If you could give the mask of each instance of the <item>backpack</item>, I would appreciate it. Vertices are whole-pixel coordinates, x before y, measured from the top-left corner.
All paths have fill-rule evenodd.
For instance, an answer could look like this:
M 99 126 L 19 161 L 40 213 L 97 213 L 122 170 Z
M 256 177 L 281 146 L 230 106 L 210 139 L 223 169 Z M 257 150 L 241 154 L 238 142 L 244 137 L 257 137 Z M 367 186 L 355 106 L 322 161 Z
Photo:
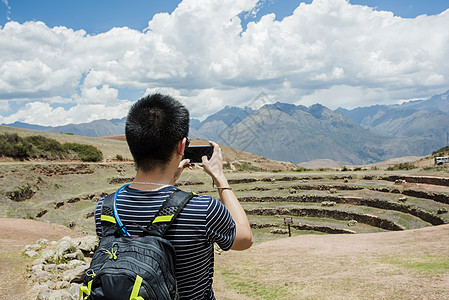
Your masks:
M 143 232 L 141 236 L 131 236 L 122 223 L 117 213 L 116 204 L 117 195 L 126 185 L 113 194 L 109 195 L 103 200 L 101 211 L 101 220 L 103 235 L 98 248 L 95 252 L 89 268 L 85 274 L 84 280 L 79 292 L 79 299 L 89 300 L 106 299 L 122 300 L 173 299 L 179 299 L 175 274 L 175 264 L 176 258 L 174 246 L 163 237 L 166 231 L 179 213 L 194 195 L 177 189 L 164 202 L 154 218 L 146 227 L 139 226 Z

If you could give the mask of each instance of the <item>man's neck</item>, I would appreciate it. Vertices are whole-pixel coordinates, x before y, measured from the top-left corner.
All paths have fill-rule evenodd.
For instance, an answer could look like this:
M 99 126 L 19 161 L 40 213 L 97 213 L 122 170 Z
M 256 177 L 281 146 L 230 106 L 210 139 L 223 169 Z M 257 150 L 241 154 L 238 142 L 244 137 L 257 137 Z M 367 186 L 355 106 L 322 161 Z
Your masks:
M 169 162 L 166 166 L 162 167 L 149 171 L 144 171 L 140 169 L 137 170 L 136 176 L 131 186 L 133 188 L 144 190 L 156 190 L 161 188 L 161 186 L 170 186 L 175 184 L 174 175 L 176 171 L 177 167 L 177 163 L 173 162 Z

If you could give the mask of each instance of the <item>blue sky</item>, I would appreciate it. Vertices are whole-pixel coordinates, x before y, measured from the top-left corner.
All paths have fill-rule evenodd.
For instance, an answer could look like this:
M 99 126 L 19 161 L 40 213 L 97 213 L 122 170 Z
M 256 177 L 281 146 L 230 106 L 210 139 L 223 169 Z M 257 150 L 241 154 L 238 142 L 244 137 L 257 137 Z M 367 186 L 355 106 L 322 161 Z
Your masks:
M 156 13 L 165 12 L 171 13 L 181 1 L 177 0 L 134 0 L 130 1 L 118 0 L 69 0 L 65 1 L 57 0 L 46 0 L 42 1 L 36 0 L 2 0 L 3 4 L 0 9 L 1 15 L 1 26 L 10 20 L 22 23 L 26 21 L 42 21 L 51 27 L 58 26 L 64 26 L 75 29 L 83 29 L 90 33 L 99 33 L 107 31 L 114 27 L 122 27 L 126 26 L 138 30 L 142 30 L 147 27 L 149 19 Z M 429 15 L 438 14 L 449 8 L 449 2 L 444 0 L 350 0 L 350 3 L 369 6 L 381 10 L 391 11 L 397 16 L 408 18 L 413 18 L 419 15 L 425 14 Z M 300 2 L 310 3 L 313 1 L 283 0 L 269 0 L 264 2 L 256 17 L 251 17 L 245 20 L 258 20 L 263 15 L 270 13 L 275 13 L 278 20 L 290 15 Z
M 4 0 L 0 4 L 0 123 L 19 121 L 44 125 L 57 125 L 86 122 L 101 118 L 123 117 L 131 103 L 145 94 L 153 92 L 164 92 L 175 96 L 187 105 L 193 116 L 201 119 L 227 105 L 258 107 L 264 103 L 277 101 L 306 105 L 320 103 L 334 109 L 340 106 L 347 108 L 377 104 L 390 104 L 415 99 L 424 99 L 449 89 L 449 18 L 449 1 L 361 0 L 316 0 L 312 1 L 272 0 L 208 0 L 160 1 L 140 0 L 126 1 L 108 0 L 26 1 Z

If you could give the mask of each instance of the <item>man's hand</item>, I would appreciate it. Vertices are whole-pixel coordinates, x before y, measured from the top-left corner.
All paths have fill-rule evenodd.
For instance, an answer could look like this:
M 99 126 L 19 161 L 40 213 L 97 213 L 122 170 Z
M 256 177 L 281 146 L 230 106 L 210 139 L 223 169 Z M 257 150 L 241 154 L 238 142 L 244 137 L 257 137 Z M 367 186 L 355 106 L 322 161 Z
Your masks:
M 209 141 L 210 145 L 214 147 L 214 151 L 210 159 L 208 161 L 207 156 L 202 156 L 202 162 L 200 165 L 204 170 L 207 174 L 211 176 L 217 186 L 225 183 L 226 179 L 224 175 L 223 168 L 223 159 L 220 146 L 217 143 Z
M 179 164 L 178 168 L 175 173 L 174 176 L 174 182 L 176 183 L 177 181 L 181 175 L 183 170 L 187 167 L 187 168 L 192 169 L 192 166 L 190 164 L 190 160 L 188 159 L 183 159 Z
M 223 172 L 223 159 L 221 149 L 217 143 L 209 142 L 214 148 L 214 151 L 211 158 L 208 160 L 206 156 L 202 156 L 202 164 L 200 164 L 203 168 L 205 172 L 211 176 L 217 186 L 220 200 L 229 211 L 236 225 L 236 234 L 231 249 L 236 250 L 244 250 L 250 248 L 253 242 L 252 231 L 245 212 L 232 190 L 229 188 L 229 184 Z

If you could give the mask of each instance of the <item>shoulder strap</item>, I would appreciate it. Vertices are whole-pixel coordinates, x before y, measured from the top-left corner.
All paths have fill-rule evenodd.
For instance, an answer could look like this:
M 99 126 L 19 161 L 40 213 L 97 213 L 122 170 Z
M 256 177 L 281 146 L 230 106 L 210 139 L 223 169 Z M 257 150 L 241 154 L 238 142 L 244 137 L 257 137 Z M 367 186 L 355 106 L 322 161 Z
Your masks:
M 166 199 L 150 224 L 145 228 L 141 228 L 145 235 L 150 235 L 163 236 L 168 228 L 189 201 L 195 194 L 179 190 L 176 190 Z M 119 216 L 114 214 L 114 201 L 115 193 L 107 196 L 103 199 L 101 214 L 102 236 L 108 236 L 115 235 L 118 233 L 124 235 L 126 231 L 124 226 L 120 226 L 121 222 Z
M 143 234 L 163 236 L 168 228 L 173 222 L 185 206 L 194 195 L 195 194 L 187 192 L 180 190 L 176 190 L 168 197 L 162 205 L 155 217 L 152 221 L 147 227 Z
M 114 193 L 106 196 L 103 200 L 101 210 L 101 217 L 102 235 L 103 237 L 108 236 L 115 235 L 117 231 L 118 225 L 117 227 L 117 222 L 114 216 L 113 201 L 114 197 Z

